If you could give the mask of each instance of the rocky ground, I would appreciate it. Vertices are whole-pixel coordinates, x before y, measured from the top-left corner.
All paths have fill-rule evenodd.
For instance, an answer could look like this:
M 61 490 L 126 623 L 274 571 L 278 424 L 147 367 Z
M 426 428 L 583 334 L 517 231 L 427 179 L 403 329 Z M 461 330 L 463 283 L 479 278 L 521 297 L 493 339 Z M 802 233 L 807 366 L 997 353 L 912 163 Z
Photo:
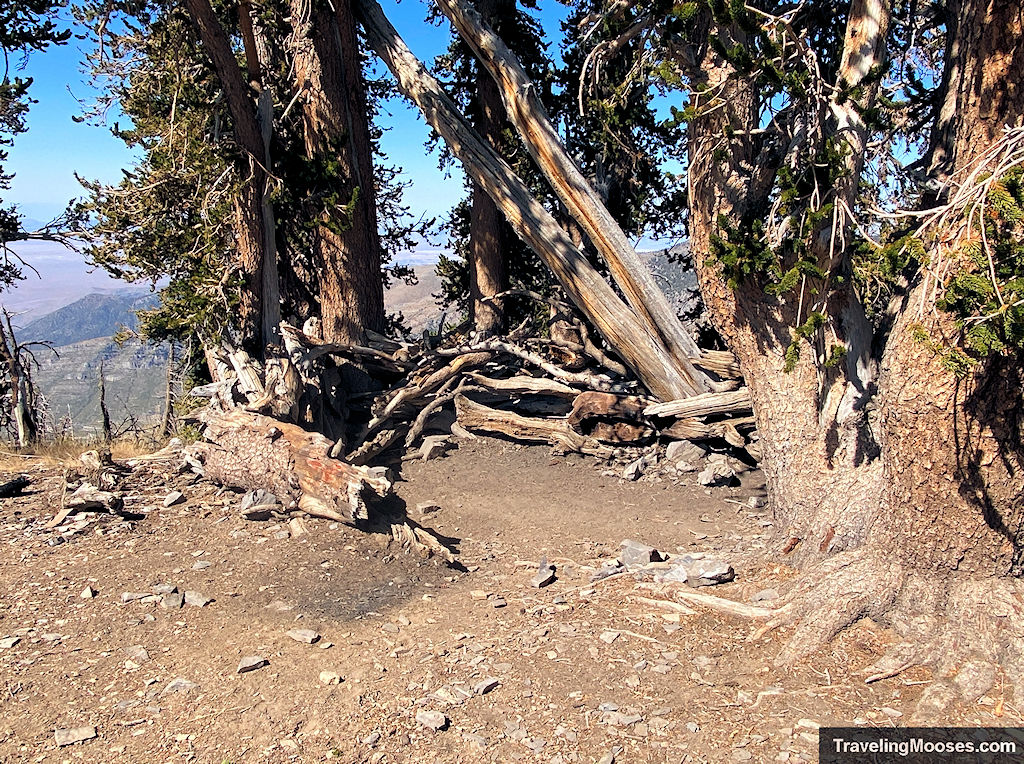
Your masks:
M 386 536 L 315 519 L 248 521 L 239 515 L 240 496 L 187 474 L 147 467 L 127 477 L 126 506 L 135 519 L 80 513 L 53 529 L 45 527 L 60 507 L 64 480 L 58 465 L 12 456 L 2 466 L 33 478 L 29 494 L 0 501 L 0 755 L 4 762 L 476 762 L 564 762 L 815 761 L 819 724 L 902 726 L 911 721 L 1020 727 L 1020 713 L 1003 694 L 1001 676 L 983 695 L 930 714 L 919 703 L 939 678 L 920 666 L 868 685 L 864 673 L 894 641 L 892 633 L 866 620 L 841 635 L 826 650 L 795 666 L 774 665 L 787 630 L 748 640 L 761 623 L 678 602 L 676 592 L 695 592 L 768 605 L 796 573 L 765 553 L 771 521 L 758 504 L 760 474 L 747 472 L 737 487 L 703 488 L 691 474 L 649 474 L 633 482 L 593 458 L 552 456 L 547 449 L 476 439 L 433 461 L 403 463 L 396 489 L 410 516 L 451 540 L 463 569 L 411 555 Z M 680 560 L 692 571 L 719 562 L 735 568 L 735 581 L 694 589 L 672 578 Z M 629 569 L 613 567 L 625 538 L 655 546 L 670 560 Z M 539 589 L 532 585 L 543 557 L 554 570 L 554 580 Z M 439 508 L 421 516 L 420 504 Z

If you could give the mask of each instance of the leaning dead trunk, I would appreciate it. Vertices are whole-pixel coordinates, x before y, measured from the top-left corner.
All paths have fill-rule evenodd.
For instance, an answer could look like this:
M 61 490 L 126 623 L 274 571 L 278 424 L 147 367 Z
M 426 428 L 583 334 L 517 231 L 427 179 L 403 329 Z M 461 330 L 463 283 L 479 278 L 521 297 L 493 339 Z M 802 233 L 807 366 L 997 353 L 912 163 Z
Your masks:
M 462 163 L 470 177 L 493 198 L 516 232 L 547 264 L 569 296 L 652 393 L 665 400 L 680 398 L 703 391 L 702 375 L 689 374 L 681 368 L 649 320 L 632 312 L 593 268 L 557 222 L 532 195 L 524 183 L 498 155 L 477 136 L 438 83 L 409 50 L 374 0 L 357 0 L 354 4 L 370 45 L 397 78 L 399 89 L 417 105 L 430 125 L 436 129 Z

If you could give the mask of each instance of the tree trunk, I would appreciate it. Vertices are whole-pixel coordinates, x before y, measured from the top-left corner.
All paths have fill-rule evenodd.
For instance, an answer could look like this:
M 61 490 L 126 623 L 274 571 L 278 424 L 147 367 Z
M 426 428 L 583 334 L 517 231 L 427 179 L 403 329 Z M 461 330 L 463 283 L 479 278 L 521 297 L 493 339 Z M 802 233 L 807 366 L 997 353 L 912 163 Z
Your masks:
M 276 254 L 273 250 L 272 210 L 269 210 L 268 141 L 264 138 L 269 115 L 264 113 L 261 125 L 256 102 L 239 65 L 230 41 L 208 0 L 185 0 L 185 6 L 198 32 L 218 78 L 231 116 L 236 140 L 249 159 L 241 173 L 246 179 L 239 188 L 234 203 L 234 218 L 233 225 L 239 267 L 243 276 L 238 313 L 241 345 L 261 358 L 266 345 L 277 341 L 277 326 L 281 314 L 277 296 Z M 274 291 L 269 297 L 265 290 L 272 287 Z
M 993 354 L 958 379 L 920 337 L 923 328 L 934 341 L 955 343 L 956 337 L 950 318 L 934 310 L 934 284 L 925 280 L 907 295 L 883 356 L 880 386 L 881 433 L 885 467 L 885 507 L 877 534 L 898 560 L 919 569 L 1024 575 L 1024 484 L 1020 476 L 1024 464 L 1021 359 Z M 932 159 L 946 171 L 943 177 L 959 183 L 1001 136 L 1005 125 L 1018 125 L 1024 114 L 1024 15 L 1017 0 L 964 0 L 951 4 L 954 38 L 948 48 L 948 85 L 934 138 Z
M 547 264 L 569 296 L 652 393 L 664 400 L 686 397 L 702 390 L 696 375 L 688 376 L 680 369 L 649 320 L 632 312 L 593 268 L 555 220 L 532 195 L 523 182 L 499 156 L 475 134 L 435 78 L 430 76 L 404 43 L 374 0 L 356 0 L 353 5 L 367 34 L 368 42 L 396 77 L 399 89 L 417 105 L 430 125 L 436 129 L 462 163 L 473 180 L 492 197 L 516 232 Z
M 498 85 L 510 120 L 518 131 L 535 161 L 574 220 L 578 222 L 606 262 L 613 277 L 632 309 L 644 318 L 665 345 L 682 377 L 695 384 L 697 393 L 711 391 L 710 382 L 704 374 L 693 366 L 692 359 L 700 355 L 696 343 L 686 332 L 665 296 L 600 198 L 568 155 L 533 86 L 518 60 L 475 10 L 462 0 L 439 0 L 439 5 Z
M 478 184 L 473 183 L 470 218 L 469 254 L 470 298 L 470 317 L 476 330 L 485 336 L 501 333 L 506 324 L 500 301 L 487 300 L 508 289 L 508 262 L 511 231 L 495 203 Z M 495 82 L 478 62 L 475 68 L 475 90 L 471 110 L 474 125 L 482 138 L 493 148 L 500 153 L 503 129 L 507 123 L 500 93 Z M 484 0 L 478 3 L 478 10 L 491 25 L 503 17 L 510 18 L 516 11 L 516 0 Z
M 381 250 L 378 236 L 370 138 L 360 58 L 351 11 L 346 0 L 338 1 L 332 14 L 325 3 L 293 1 L 291 11 L 295 51 L 295 87 L 302 103 L 304 134 L 307 157 L 314 163 L 338 162 L 338 171 L 324 200 L 326 206 L 315 232 L 314 254 L 318 272 L 323 339 L 331 343 L 363 344 L 365 330 L 383 331 L 385 323 L 381 271 Z

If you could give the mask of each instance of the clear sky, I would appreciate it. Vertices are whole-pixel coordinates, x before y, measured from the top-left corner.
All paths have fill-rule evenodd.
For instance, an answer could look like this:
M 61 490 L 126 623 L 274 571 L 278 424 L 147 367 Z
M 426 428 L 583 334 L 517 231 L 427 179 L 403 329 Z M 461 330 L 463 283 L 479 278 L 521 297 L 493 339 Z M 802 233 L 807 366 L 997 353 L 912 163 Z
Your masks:
M 16 174 L 11 191 L 4 195 L 5 203 L 16 203 L 27 217 L 46 222 L 61 212 L 67 201 L 83 193 L 73 174 L 109 182 L 119 180 L 121 169 L 132 165 L 133 157 L 106 128 L 73 122 L 71 117 L 82 112 L 78 99 L 88 99 L 91 93 L 81 69 L 82 52 L 75 41 L 31 56 L 23 73 L 34 78 L 31 94 L 37 101 L 28 114 L 29 132 L 17 137 L 7 167 Z M 388 130 L 381 144 L 391 163 L 401 166 L 412 183 L 406 197 L 413 214 L 441 215 L 461 196 L 461 176 L 447 178 L 438 168 L 437 158 L 423 147 L 429 132 L 418 113 L 404 101 L 391 103 Z M 428 64 L 448 45 L 449 29 L 425 23 L 429 6 L 422 0 L 381 0 L 385 11 L 415 54 Z M 558 0 L 541 0 L 541 18 L 553 41 L 558 39 L 558 22 L 568 11 Z M 557 42 L 553 43 L 552 53 L 557 53 Z

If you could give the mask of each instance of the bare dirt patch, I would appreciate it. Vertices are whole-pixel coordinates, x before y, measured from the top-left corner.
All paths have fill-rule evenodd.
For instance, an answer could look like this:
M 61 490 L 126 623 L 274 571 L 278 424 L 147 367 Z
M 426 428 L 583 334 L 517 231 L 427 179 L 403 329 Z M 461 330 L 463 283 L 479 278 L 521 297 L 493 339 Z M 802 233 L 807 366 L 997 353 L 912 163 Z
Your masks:
M 745 603 L 764 589 L 785 590 L 794 573 L 782 563 L 765 566 L 762 554 L 769 529 L 764 512 L 739 505 L 760 489 L 758 473 L 746 475 L 742 488 L 707 490 L 676 480 L 625 482 L 592 459 L 480 439 L 431 462 L 406 462 L 396 488 L 411 517 L 453 540 L 465 572 L 410 554 L 386 537 L 306 517 L 304 535 L 293 536 L 286 522 L 247 522 L 237 514 L 239 495 L 187 476 L 140 471 L 131 476 L 128 505 L 141 519 L 128 521 L 103 515 L 76 516 L 54 531 L 43 527 L 59 507 L 63 478 L 53 464 L 15 464 L 34 479 L 31 495 L 0 501 L 0 757 L 3 761 L 398 762 L 594 762 L 613 752 L 618 762 L 816 760 L 816 724 L 907 725 L 922 694 L 938 678 L 921 668 L 866 686 L 863 672 L 894 643 L 891 632 L 864 621 L 834 640 L 828 650 L 787 669 L 775 665 L 786 630 L 749 642 L 756 623 L 706 612 L 687 616 L 644 602 L 668 591 L 652 587 L 656 569 L 591 582 L 591 576 L 630 537 L 676 556 L 703 552 L 734 563 L 737 581 L 715 587 L 713 593 Z M 1020 725 L 1020 714 L 1003 693 L 1002 679 L 973 703 L 959 702 L 928 721 L 989 726 Z M 213 599 L 202 608 L 152 596 L 161 583 Z M 556 567 L 556 582 L 539 590 L 529 585 L 542 556 Z M 55 729 L 95 728 L 96 737 L 58 748 Z M 285 634 L 295 628 L 312 629 L 321 638 L 309 645 Z M 262 656 L 267 666 L 236 674 L 241 659 Z M 186 502 L 165 508 L 162 500 L 172 488 L 184 492 Z M 442 507 L 421 519 L 414 509 L 423 502 Z M 147 597 L 123 602 L 126 591 Z

